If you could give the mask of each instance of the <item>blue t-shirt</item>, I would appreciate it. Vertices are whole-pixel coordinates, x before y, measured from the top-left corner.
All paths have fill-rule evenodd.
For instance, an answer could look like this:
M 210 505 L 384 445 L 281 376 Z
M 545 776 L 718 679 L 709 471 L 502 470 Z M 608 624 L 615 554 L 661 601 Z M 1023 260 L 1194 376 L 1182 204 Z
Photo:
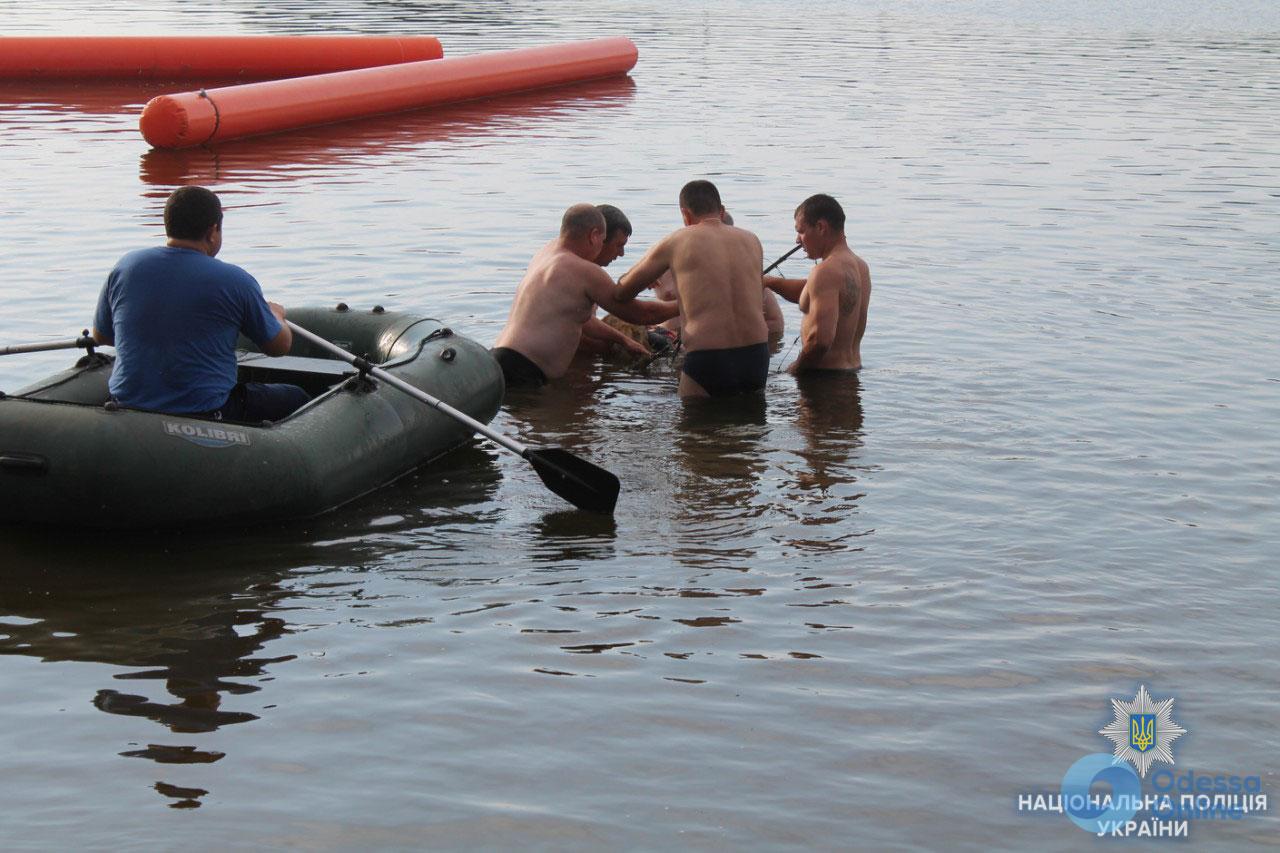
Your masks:
M 116 359 L 109 385 L 110 392 L 125 406 L 180 414 L 212 411 L 223 406 L 237 380 L 236 343 L 240 332 L 261 347 L 281 332 L 281 325 L 269 309 L 257 281 L 244 270 L 191 249 L 162 246 L 134 251 L 125 255 L 108 276 L 97 305 L 93 327 L 103 335 L 115 340 Z

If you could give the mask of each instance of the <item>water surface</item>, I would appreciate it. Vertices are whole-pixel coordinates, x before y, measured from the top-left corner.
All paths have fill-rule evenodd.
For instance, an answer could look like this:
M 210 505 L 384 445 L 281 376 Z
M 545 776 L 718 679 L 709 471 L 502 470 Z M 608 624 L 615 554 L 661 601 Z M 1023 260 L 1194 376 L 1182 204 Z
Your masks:
M 337 303 L 423 311 L 488 344 L 495 338 L 524 265 L 575 201 L 619 204 L 637 227 L 624 265 L 678 222 L 675 193 L 691 177 L 715 179 L 738 223 L 759 233 L 770 260 L 790 248 L 794 204 L 820 190 L 845 203 L 851 245 L 870 262 L 875 288 L 859 383 L 801 383 L 775 372 L 763 401 L 728 407 L 680 404 L 673 369 L 586 365 L 541 394 L 512 395 L 493 425 L 527 443 L 564 445 L 619 474 L 625 489 L 614 521 L 584 516 L 556 500 L 520 460 L 483 444 L 463 450 L 351 506 L 310 522 L 197 536 L 83 536 L 71 523 L 0 533 L 1 830 L 10 846 L 95 844 L 290 847 L 1080 848 L 1087 838 L 1065 820 L 1016 813 L 1018 792 L 1054 789 L 1077 757 L 1104 749 L 1111 697 L 1176 696 L 1178 769 L 1262 775 L 1273 793 L 1277 778 L 1276 498 L 1280 466 L 1276 204 L 1280 194 L 1276 6 L 1245 1 L 1213 4 L 817 3 L 160 3 L 115 7 L 62 0 L 37 8 L 3 3 L 7 33 L 423 33 L 440 35 L 448 55 L 622 33 L 636 40 L 641 58 L 631 77 L 180 152 L 147 151 L 135 118 L 159 84 L 0 84 L 0 344 L 69 337 L 88 323 L 104 274 L 124 250 L 160 241 L 162 199 L 186 181 L 213 186 L 228 204 L 224 258 L 247 267 L 285 305 Z M 1197 841 L 1238 848 L 1276 838 L 1274 818 L 1193 826 Z M 12 390 L 67 363 L 64 354 L 0 358 L 0 389 Z M 791 360 L 799 316 L 792 307 L 776 370 Z

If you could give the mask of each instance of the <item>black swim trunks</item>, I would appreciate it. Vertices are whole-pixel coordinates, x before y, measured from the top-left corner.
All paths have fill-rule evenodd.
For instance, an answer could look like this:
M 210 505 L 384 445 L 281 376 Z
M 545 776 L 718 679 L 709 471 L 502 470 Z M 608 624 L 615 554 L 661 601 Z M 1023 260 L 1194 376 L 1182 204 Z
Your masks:
M 539 387 L 546 384 L 547 378 L 543 371 L 533 362 L 525 356 L 517 351 L 506 347 L 495 347 L 489 351 L 501 367 L 507 388 L 518 387 Z
M 767 344 L 762 342 L 744 347 L 690 351 L 685 355 L 682 370 L 712 396 L 724 396 L 754 392 L 763 389 L 767 380 L 770 355 Z

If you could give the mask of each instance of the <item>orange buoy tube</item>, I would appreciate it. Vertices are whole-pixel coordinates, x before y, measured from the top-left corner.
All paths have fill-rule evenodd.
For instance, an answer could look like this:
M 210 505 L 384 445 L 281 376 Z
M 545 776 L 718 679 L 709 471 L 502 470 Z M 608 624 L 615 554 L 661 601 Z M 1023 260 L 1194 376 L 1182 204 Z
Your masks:
M 633 41 L 624 37 L 610 37 L 541 47 L 517 49 L 458 58 L 448 58 L 159 96 L 147 103 L 140 117 L 140 131 L 148 143 L 159 148 L 180 148 L 313 125 L 529 90 L 626 73 L 636 64 L 638 53 Z
M 444 53 L 439 39 L 429 36 L 87 36 L 79 37 L 0 37 L 0 79 L 58 79 L 91 78 L 169 79 L 200 78 L 223 81 L 238 78 L 259 79 L 302 76 L 398 63 L 440 59 Z

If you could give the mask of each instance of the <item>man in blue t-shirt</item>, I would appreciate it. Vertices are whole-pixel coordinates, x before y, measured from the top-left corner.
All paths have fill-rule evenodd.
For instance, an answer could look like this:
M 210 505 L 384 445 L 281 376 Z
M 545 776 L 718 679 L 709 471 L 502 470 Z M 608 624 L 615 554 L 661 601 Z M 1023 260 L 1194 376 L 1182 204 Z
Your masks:
M 95 310 L 93 336 L 99 343 L 116 347 L 116 360 L 108 387 L 114 400 L 125 406 L 173 414 L 189 414 L 222 420 L 253 421 L 282 419 L 309 400 L 309 394 L 296 385 L 237 382 L 236 343 L 241 332 L 269 356 L 287 354 L 293 340 L 282 305 L 265 301 L 259 283 L 240 267 L 214 259 L 222 245 L 222 207 L 216 194 L 203 187 L 185 186 L 172 193 L 164 206 L 166 245 L 127 253 L 109 274 Z

